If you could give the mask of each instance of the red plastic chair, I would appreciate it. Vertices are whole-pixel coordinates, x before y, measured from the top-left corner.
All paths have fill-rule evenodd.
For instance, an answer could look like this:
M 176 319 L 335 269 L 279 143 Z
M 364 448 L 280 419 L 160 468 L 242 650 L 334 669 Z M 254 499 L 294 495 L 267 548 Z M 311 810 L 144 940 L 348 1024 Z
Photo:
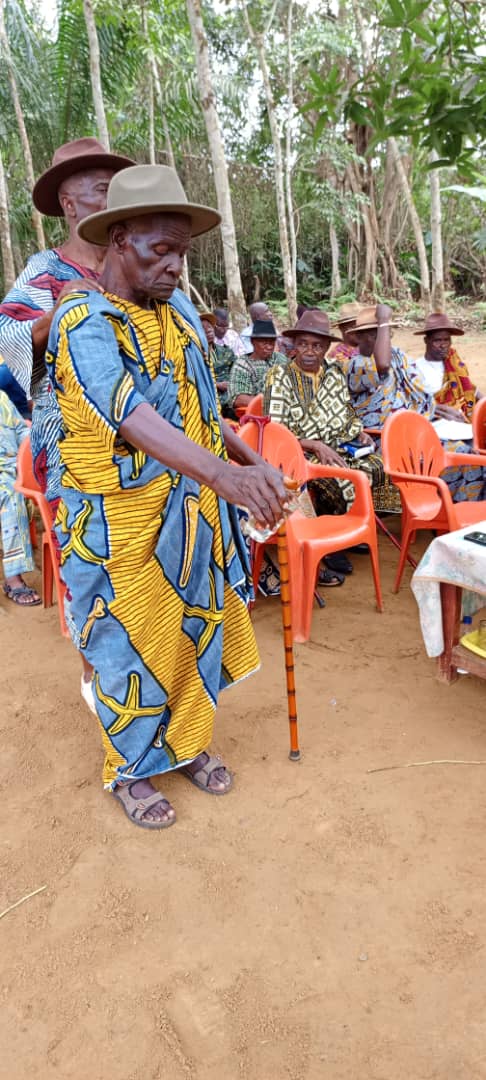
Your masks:
M 439 533 L 446 533 L 486 519 L 486 501 L 453 503 L 447 484 L 439 475 L 448 467 L 485 467 L 485 459 L 479 455 L 446 452 L 432 426 L 428 420 L 416 413 L 406 410 L 395 413 L 386 420 L 382 436 L 382 453 L 385 469 L 400 491 L 402 502 L 402 534 L 401 553 L 393 591 L 398 593 L 410 542 L 417 529 L 433 530 Z
M 378 611 L 383 611 L 376 529 L 370 484 L 366 475 L 358 470 L 312 464 L 305 459 L 301 446 L 295 436 L 281 424 L 270 422 L 263 428 L 263 440 L 260 452 L 264 458 L 301 483 L 323 477 L 343 478 L 351 482 L 355 489 L 355 500 L 350 510 L 344 516 L 324 515 L 307 519 L 298 510 L 288 518 L 287 523 L 293 635 L 295 641 L 303 642 L 309 639 L 311 628 L 313 598 L 320 561 L 325 555 L 345 549 L 359 543 L 366 543 L 369 547 Z M 254 449 L 258 449 L 258 425 L 249 422 L 240 431 L 240 437 Z M 258 582 L 264 545 L 258 544 L 253 568 L 254 582 Z
M 472 416 L 473 434 L 473 442 L 474 450 L 478 453 L 482 453 L 486 454 L 486 396 L 475 403 Z
M 40 513 L 44 529 L 42 536 L 42 576 L 43 604 L 45 608 L 52 606 L 53 600 L 53 584 L 55 582 L 61 633 L 66 637 L 70 636 L 65 622 L 64 607 L 65 586 L 60 577 L 58 557 L 51 531 L 52 527 L 52 516 L 49 505 L 34 476 L 30 438 L 25 438 L 19 449 L 17 457 L 17 477 L 15 483 L 15 489 L 34 502 Z

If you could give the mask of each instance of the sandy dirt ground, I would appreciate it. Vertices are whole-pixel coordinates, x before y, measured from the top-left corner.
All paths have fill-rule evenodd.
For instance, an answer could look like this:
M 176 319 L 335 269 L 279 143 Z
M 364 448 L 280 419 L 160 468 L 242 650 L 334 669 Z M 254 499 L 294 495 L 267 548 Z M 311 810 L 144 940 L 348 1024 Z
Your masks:
M 101 745 L 95 723 L 78 694 L 79 664 L 73 649 L 59 635 L 56 609 L 25 611 L 0 598 L 1 671 L 1 857 L 0 910 L 42 885 L 47 889 L 0 919 L 1 978 L 0 1075 L 8 1080 L 106 1080 L 462 1080 L 486 1078 L 486 864 L 485 859 L 486 765 L 443 765 L 369 773 L 379 767 L 439 758 L 486 761 L 485 684 L 468 676 L 449 688 L 436 682 L 435 663 L 425 657 L 408 571 L 399 596 L 390 593 L 397 554 L 387 540 L 379 540 L 386 612 L 376 613 L 367 557 L 354 557 L 355 572 L 342 589 L 325 591 L 326 609 L 314 612 L 311 641 L 295 650 L 302 758 L 298 764 L 289 761 L 279 601 L 259 602 L 254 619 L 263 662 L 260 674 L 222 696 L 214 745 L 235 770 L 235 786 L 228 798 L 212 799 L 175 775 L 163 784 L 179 815 L 176 827 L 156 834 L 135 829 L 100 784 Z M 463 349 L 478 380 L 486 359 L 486 341 L 470 335 Z M 420 340 L 397 334 L 419 352 Z

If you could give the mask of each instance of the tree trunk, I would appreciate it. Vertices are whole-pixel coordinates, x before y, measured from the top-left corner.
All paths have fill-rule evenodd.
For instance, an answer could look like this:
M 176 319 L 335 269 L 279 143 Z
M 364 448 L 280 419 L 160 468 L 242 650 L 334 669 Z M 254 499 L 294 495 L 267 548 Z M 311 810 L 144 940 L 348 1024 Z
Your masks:
M 440 170 L 432 168 L 430 172 L 431 222 L 432 257 L 432 305 L 434 311 L 442 313 L 445 309 L 445 295 L 443 261 L 442 226 L 440 182 Z M 430 155 L 430 162 L 437 160 L 437 152 L 433 150 Z
M 293 0 L 289 0 L 288 6 L 286 31 L 287 45 L 287 112 L 285 138 L 285 187 L 290 255 L 290 268 L 292 288 L 291 295 L 287 300 L 290 321 L 292 326 L 297 319 L 297 247 L 292 186 L 292 127 L 294 106 L 293 75 L 292 32 L 293 8 Z
M 289 318 L 293 323 L 296 318 L 296 282 L 292 272 L 292 264 L 289 239 L 289 233 L 285 193 L 283 160 L 281 140 L 270 77 L 266 56 L 264 35 L 257 33 L 251 23 L 245 1 L 243 0 L 242 7 L 247 31 L 256 51 L 263 83 L 274 156 L 275 185 L 283 275 Z M 269 30 L 270 19 L 267 26 Z
M 106 150 L 110 151 L 110 143 L 102 90 L 99 46 L 92 0 L 83 0 L 83 6 L 88 39 L 90 66 L 90 73 L 92 92 L 99 138 Z
M 210 150 L 219 212 L 221 216 L 221 230 L 228 300 L 228 306 L 237 329 L 241 328 L 246 318 L 246 308 L 241 280 L 231 197 L 227 167 L 210 66 L 208 44 L 203 22 L 200 0 L 186 0 L 187 10 L 195 52 L 199 90 Z
M 11 289 L 15 281 L 16 276 L 9 224 L 8 197 L 7 186 L 2 157 L 0 151 L 0 248 L 2 257 L 3 271 L 3 286 L 5 294 Z
M 26 176 L 30 191 L 32 191 L 35 182 L 32 155 L 18 90 L 14 64 L 7 35 L 5 23 L 5 5 L 4 0 L 0 0 L 0 49 L 7 72 L 22 149 Z M 41 215 L 34 206 L 32 212 L 32 221 L 37 239 L 37 243 L 40 250 L 44 249 L 46 245 Z
M 150 53 L 150 64 L 154 87 L 156 92 L 164 135 L 168 165 L 176 171 L 176 165 L 174 153 L 164 105 L 164 101 L 160 75 L 153 52 Z M 182 279 L 182 288 L 186 296 L 191 299 L 191 291 L 187 255 L 184 255 L 181 279 Z
M 430 291 L 430 280 L 427 256 L 420 220 L 415 205 L 409 183 L 395 137 L 390 137 L 389 143 L 395 164 L 398 179 L 409 213 L 413 229 L 419 262 L 421 283 L 421 298 L 427 311 L 430 311 L 431 296 Z
M 339 265 L 339 248 L 337 235 L 333 224 L 329 223 L 329 231 L 331 252 L 332 264 L 332 274 L 331 299 L 333 300 L 342 292 L 342 284 Z

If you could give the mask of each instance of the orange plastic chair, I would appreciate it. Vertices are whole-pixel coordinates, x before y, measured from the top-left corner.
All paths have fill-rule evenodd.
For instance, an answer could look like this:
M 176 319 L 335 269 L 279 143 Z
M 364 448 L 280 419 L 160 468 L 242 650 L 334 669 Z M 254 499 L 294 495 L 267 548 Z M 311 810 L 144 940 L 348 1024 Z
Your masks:
M 248 415 L 252 415 L 263 416 L 263 394 L 259 394 L 254 396 L 247 405 L 238 407 L 234 410 L 238 418 Z
M 14 485 L 15 489 L 34 502 L 39 510 L 44 528 L 42 536 L 42 576 L 43 604 L 45 608 L 52 606 L 53 600 L 53 583 L 55 583 L 56 589 L 61 634 L 66 637 L 70 636 L 65 622 L 64 607 L 65 586 L 61 579 L 56 549 L 52 536 L 52 517 L 49 505 L 34 476 L 30 438 L 25 438 L 19 449 L 17 457 L 17 477 Z
M 486 396 L 475 403 L 472 416 L 473 434 L 473 442 L 474 450 L 478 453 L 486 453 Z
M 313 598 L 320 561 L 325 555 L 342 550 L 359 543 L 366 543 L 369 547 L 378 611 L 383 611 L 378 555 L 377 537 L 371 489 L 365 473 L 345 468 L 317 465 L 308 462 L 296 437 L 281 424 L 270 422 L 263 428 L 263 438 L 260 452 L 264 458 L 301 483 L 324 477 L 342 478 L 351 481 L 355 489 L 355 501 L 347 513 L 339 516 L 325 515 L 309 519 L 296 510 L 287 520 L 287 533 L 289 560 L 293 638 L 300 643 L 308 640 L 311 630 Z M 258 449 L 258 424 L 247 423 L 240 431 L 240 437 L 254 449 Z M 264 545 L 258 544 L 253 572 L 254 582 L 258 582 Z
M 400 491 L 402 502 L 402 535 L 401 552 L 393 591 L 398 592 L 410 543 L 416 530 L 422 529 L 445 533 L 482 521 L 486 518 L 486 501 L 453 503 L 447 484 L 439 475 L 448 467 L 485 467 L 485 459 L 479 455 L 446 452 L 432 426 L 428 420 L 416 413 L 404 410 L 396 413 L 386 420 L 382 436 L 382 453 L 385 469 Z

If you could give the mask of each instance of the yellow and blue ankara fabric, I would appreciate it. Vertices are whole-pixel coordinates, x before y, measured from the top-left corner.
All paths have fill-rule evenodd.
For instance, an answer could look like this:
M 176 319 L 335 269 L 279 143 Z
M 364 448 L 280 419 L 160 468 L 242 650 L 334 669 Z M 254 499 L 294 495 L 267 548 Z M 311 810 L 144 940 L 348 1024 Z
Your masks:
M 60 451 L 62 466 L 62 496 L 55 527 L 61 550 L 61 572 L 70 596 L 69 617 L 73 640 L 94 668 L 94 691 L 106 755 L 103 777 L 105 786 L 164 773 L 195 758 L 210 742 L 219 691 L 252 673 L 258 666 L 258 653 L 248 613 L 251 582 L 246 550 L 239 528 L 237 511 L 212 491 L 123 442 L 118 429 L 137 405 L 146 403 L 198 445 L 225 459 L 218 400 L 204 333 L 194 308 L 178 289 L 168 303 L 154 303 L 149 311 L 119 298 L 92 292 L 72 294 L 57 312 L 50 333 L 47 364 L 64 422 Z

